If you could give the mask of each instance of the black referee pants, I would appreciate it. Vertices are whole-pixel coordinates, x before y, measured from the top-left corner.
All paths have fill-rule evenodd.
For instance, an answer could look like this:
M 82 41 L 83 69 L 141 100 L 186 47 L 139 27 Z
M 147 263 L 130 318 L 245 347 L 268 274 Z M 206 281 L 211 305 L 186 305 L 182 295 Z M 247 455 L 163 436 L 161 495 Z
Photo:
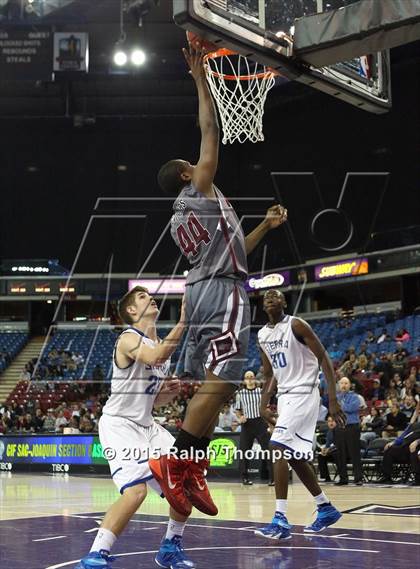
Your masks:
M 267 430 L 266 422 L 260 417 L 252 419 L 247 419 L 246 423 L 241 423 L 240 442 L 240 450 L 244 453 L 252 448 L 255 439 L 257 440 L 263 450 L 269 450 L 269 446 L 270 436 Z M 248 478 L 249 459 L 243 458 L 240 464 L 240 470 L 243 478 Z M 267 464 L 270 480 L 273 479 L 272 469 L 273 465 L 271 460 L 267 460 Z
M 344 482 L 348 482 L 347 465 L 347 457 L 349 457 L 353 467 L 353 473 L 355 482 L 362 481 L 363 478 L 360 451 L 360 428 L 359 424 L 350 424 L 343 428 L 337 428 L 335 431 L 335 442 L 337 449 L 337 460 L 338 472 L 340 477 L 340 481 Z

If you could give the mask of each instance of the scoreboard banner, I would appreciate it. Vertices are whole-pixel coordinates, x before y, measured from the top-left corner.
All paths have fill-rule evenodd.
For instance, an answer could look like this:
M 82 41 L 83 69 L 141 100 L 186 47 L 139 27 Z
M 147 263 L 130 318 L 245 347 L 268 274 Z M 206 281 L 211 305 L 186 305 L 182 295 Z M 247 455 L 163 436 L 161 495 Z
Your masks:
M 102 448 L 97 435 L 71 435 L 51 436 L 47 435 L 37 436 L 30 435 L 14 436 L 6 436 L 0 437 L 0 463 L 6 463 L 17 464 L 21 463 L 32 464 L 58 464 L 89 465 L 98 464 L 107 465 L 108 463 L 103 455 Z
M 321 281 L 361 275 L 369 273 L 368 258 L 360 258 L 358 259 L 352 259 L 331 263 L 319 265 L 315 266 L 315 281 Z
M 0 435 L 0 472 L 23 471 L 51 472 L 56 473 L 89 472 L 109 473 L 108 461 L 104 457 L 102 445 L 97 434 L 63 435 L 18 435 Z M 239 433 L 224 432 L 216 434 L 210 445 L 211 454 L 210 467 L 211 471 L 216 472 L 226 471 L 226 475 L 239 475 Z
M 7 27 L 0 29 L 0 77 L 3 79 L 26 80 L 51 80 L 53 75 L 53 33 L 49 27 L 35 26 L 27 27 L 11 28 Z

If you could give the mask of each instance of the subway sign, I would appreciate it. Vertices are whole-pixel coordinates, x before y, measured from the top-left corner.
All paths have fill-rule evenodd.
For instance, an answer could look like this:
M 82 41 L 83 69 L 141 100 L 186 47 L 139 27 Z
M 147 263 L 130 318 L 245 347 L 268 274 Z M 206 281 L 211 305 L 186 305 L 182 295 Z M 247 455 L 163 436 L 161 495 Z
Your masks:
M 361 275 L 368 273 L 368 258 L 361 258 L 359 259 L 352 259 L 315 266 L 315 280 L 320 281 L 329 280 Z

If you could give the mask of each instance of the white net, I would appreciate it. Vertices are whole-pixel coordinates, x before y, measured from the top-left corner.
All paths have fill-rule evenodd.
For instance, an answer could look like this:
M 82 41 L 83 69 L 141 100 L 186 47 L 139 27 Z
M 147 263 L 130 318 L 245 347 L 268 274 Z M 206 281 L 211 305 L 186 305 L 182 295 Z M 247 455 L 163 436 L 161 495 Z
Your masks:
M 263 123 L 264 107 L 268 91 L 272 88 L 275 82 L 275 74 L 263 65 L 251 61 L 239 54 L 221 51 L 207 56 L 205 66 L 207 78 L 211 91 L 217 105 L 222 123 L 224 144 L 238 142 L 242 143 L 246 141 L 257 142 L 264 140 Z

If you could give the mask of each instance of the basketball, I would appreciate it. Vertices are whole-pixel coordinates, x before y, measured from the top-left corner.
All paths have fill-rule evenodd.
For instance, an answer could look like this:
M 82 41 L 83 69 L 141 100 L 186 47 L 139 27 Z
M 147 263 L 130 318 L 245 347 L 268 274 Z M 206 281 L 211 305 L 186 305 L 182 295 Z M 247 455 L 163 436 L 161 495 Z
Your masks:
M 193 32 L 187 31 L 186 34 L 188 43 L 192 45 L 197 50 L 203 49 L 207 53 L 218 50 L 218 48 L 215 44 L 202 38 L 198 35 Z

